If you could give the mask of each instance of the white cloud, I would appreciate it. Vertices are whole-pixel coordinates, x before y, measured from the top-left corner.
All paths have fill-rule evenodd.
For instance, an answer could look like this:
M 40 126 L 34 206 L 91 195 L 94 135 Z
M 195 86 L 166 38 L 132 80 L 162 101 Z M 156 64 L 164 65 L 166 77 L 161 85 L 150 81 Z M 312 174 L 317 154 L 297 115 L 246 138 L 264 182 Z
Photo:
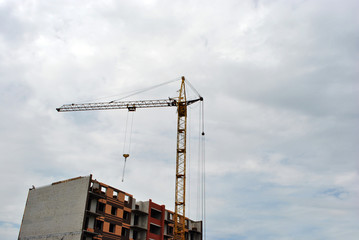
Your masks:
M 24 207 L 28 188 L 92 172 L 97 179 L 134 194 L 140 200 L 150 198 L 173 209 L 176 109 L 144 109 L 136 111 L 131 153 L 126 170 L 125 183 L 121 182 L 123 158 L 122 153 L 126 112 L 117 111 L 72 113 L 57 113 L 55 108 L 65 103 L 112 100 L 138 89 L 144 88 L 185 75 L 205 98 L 208 239 L 354 239 L 358 232 L 357 199 L 359 195 L 357 161 L 359 154 L 356 145 L 359 136 L 357 99 L 358 93 L 358 23 L 356 1 L 277 1 L 171 1 L 122 2 L 114 1 L 0 1 L 0 124 L 2 173 L 0 180 L 6 183 L 4 194 L 14 196 L 11 202 L 1 198 L 0 227 L 8 234 L 5 239 L 16 238 Z M 196 206 L 197 164 L 198 106 L 193 106 L 191 113 L 191 206 Z M 138 98 L 164 98 L 176 96 L 177 83 L 138 96 Z M 199 215 L 195 209 L 191 209 L 191 216 Z M 150 181 L 155 187 L 147 186 Z

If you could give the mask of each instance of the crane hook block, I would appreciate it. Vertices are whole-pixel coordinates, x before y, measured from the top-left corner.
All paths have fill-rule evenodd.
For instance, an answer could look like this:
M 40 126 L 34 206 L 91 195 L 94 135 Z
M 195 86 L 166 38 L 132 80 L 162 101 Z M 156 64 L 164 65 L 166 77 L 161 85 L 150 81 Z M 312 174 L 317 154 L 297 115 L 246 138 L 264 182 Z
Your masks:
M 134 106 L 128 106 L 128 111 L 132 111 L 132 112 L 136 111 L 136 107 Z
M 123 157 L 128 158 L 129 156 L 129 154 L 123 154 Z

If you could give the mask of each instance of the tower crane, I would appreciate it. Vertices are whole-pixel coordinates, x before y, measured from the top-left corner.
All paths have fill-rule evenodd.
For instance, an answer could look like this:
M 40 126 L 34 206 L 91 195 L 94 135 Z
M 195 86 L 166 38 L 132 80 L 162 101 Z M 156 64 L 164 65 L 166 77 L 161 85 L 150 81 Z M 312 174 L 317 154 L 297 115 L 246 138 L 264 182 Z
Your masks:
M 185 240 L 185 213 L 186 181 L 186 141 L 187 119 L 187 106 L 199 101 L 203 101 L 202 97 L 190 100 L 186 100 L 185 81 L 185 77 L 182 77 L 182 79 L 178 98 L 174 98 L 155 100 L 124 101 L 116 101 L 92 103 L 74 104 L 67 104 L 55 109 L 59 112 L 82 111 L 102 110 L 119 109 L 128 109 L 128 111 L 134 111 L 138 108 L 172 107 L 177 107 L 177 113 L 178 117 L 177 122 L 177 140 L 176 163 L 175 200 L 174 229 L 174 240 Z

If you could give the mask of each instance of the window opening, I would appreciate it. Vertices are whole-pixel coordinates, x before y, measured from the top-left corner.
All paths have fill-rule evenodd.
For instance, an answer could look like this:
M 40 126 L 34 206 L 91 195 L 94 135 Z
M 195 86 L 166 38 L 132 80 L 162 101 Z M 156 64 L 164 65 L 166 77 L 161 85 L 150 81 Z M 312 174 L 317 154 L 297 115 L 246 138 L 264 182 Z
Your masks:
M 98 211 L 100 212 L 104 212 L 105 208 L 105 204 L 101 202 L 99 202 L 98 207 Z
M 109 231 L 110 232 L 114 233 L 115 231 L 115 229 L 116 225 L 111 223 L 110 222 Z
M 138 235 L 137 231 L 133 231 L 133 240 L 137 240 L 138 239 Z
M 150 232 L 157 235 L 160 235 L 161 229 L 160 227 L 152 224 L 150 224 Z
M 118 196 L 118 192 L 114 190 L 113 193 L 113 198 L 116 198 L 116 200 Z
M 124 227 L 122 227 L 121 234 L 122 237 L 127 238 L 129 231 L 130 230 Z
M 90 217 L 86 217 L 85 224 L 85 229 L 87 229 L 88 228 L 89 218 Z
M 111 211 L 112 216 L 113 215 L 117 215 L 117 208 L 112 206 Z
M 128 220 L 130 215 L 130 213 L 126 211 L 124 211 L 123 214 L 123 219 Z
M 138 225 L 139 221 L 139 216 L 140 215 L 136 214 L 134 216 L 134 225 Z
M 97 192 L 100 188 L 100 186 L 98 182 L 92 182 L 92 187 L 94 192 L 95 190 Z
M 101 191 L 104 195 L 106 193 L 107 189 L 106 187 L 102 186 L 101 187 Z
M 157 220 L 161 220 L 162 212 L 157 210 L 153 208 L 151 210 L 151 217 L 157 219 Z
M 96 229 L 101 230 L 102 230 L 103 224 L 103 222 L 98 220 L 96 220 Z

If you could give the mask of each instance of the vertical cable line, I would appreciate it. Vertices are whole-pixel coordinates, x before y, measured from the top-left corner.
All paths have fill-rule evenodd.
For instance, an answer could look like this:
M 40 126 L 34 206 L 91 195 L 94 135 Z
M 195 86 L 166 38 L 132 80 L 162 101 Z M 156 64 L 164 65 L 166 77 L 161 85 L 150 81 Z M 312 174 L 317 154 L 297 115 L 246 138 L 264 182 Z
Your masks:
M 129 143 L 127 151 L 127 153 L 125 152 L 126 148 L 127 137 L 128 127 L 128 123 L 130 111 L 128 111 L 126 119 L 125 134 L 123 146 L 123 156 L 125 157 L 124 162 L 122 177 L 122 182 L 124 182 L 124 178 L 126 165 L 127 159 L 129 157 L 131 149 L 132 135 L 133 123 L 134 117 L 134 113 L 131 113 L 131 122 L 129 136 Z
M 122 182 L 124 181 L 124 177 L 125 171 L 127 157 L 126 159 L 125 155 L 126 154 L 125 151 L 126 144 L 127 134 L 127 128 L 128 124 L 129 112 L 127 112 L 126 121 L 125 129 L 125 133 L 123 147 L 123 156 L 125 157 L 124 162 L 123 170 L 122 175 Z
M 190 124 L 188 124 L 188 147 L 187 158 L 188 166 L 190 166 L 186 169 L 188 169 L 187 179 L 188 193 L 186 197 L 187 197 L 188 201 L 186 199 L 187 207 L 187 216 L 190 216 L 191 212 L 190 213 L 191 205 L 191 129 L 191 119 L 192 121 L 191 115 L 192 111 L 191 113 L 192 108 L 188 106 L 187 111 L 187 117 Z
M 127 128 L 128 124 L 129 112 L 127 112 L 126 120 L 125 129 L 125 133 L 123 147 L 123 153 L 125 153 L 126 142 L 127 136 Z
M 202 231 L 204 240 L 206 239 L 206 185 L 205 164 L 205 137 L 203 134 L 202 139 L 202 178 L 202 213 L 203 229 Z
M 199 162 L 200 158 L 200 137 L 201 133 L 199 132 L 197 138 L 197 128 L 192 126 L 193 122 L 198 120 L 198 130 L 201 130 L 201 121 L 200 117 L 201 111 L 200 104 L 199 107 L 192 105 L 188 107 L 188 115 L 187 113 L 189 123 L 188 126 L 188 149 L 187 156 L 188 156 L 187 160 L 189 167 L 187 168 L 188 174 L 187 173 L 188 182 L 187 180 L 188 186 L 188 198 L 187 204 L 188 216 L 190 217 L 199 219 L 201 215 L 200 212 L 202 208 L 200 202 L 201 202 L 200 198 L 200 194 L 201 190 L 200 191 L 201 182 Z M 197 147 L 192 147 L 191 144 L 198 144 L 198 148 L 198 152 L 193 152 Z M 198 108 L 199 117 L 198 118 L 194 116 Z M 198 178 L 196 174 L 200 174 Z M 191 186 L 193 183 L 193 187 Z
M 130 154 L 131 149 L 132 137 L 133 127 L 134 117 L 134 113 L 133 111 L 131 115 L 132 115 L 131 123 L 130 132 L 129 143 L 128 154 Z
M 201 219 L 201 208 L 202 210 L 201 203 L 201 104 L 200 107 L 198 121 L 198 132 L 198 149 L 197 168 L 197 214 L 196 218 L 197 220 Z
M 204 122 L 204 104 L 202 100 L 201 104 L 202 114 L 201 112 L 202 122 L 202 135 L 201 133 L 202 139 L 202 171 L 203 177 L 202 181 L 203 187 L 202 185 L 203 193 L 203 204 L 202 202 L 203 210 L 202 209 L 203 214 L 202 219 L 203 223 L 203 227 L 202 231 L 203 237 L 204 240 L 206 239 L 206 184 L 205 157 L 205 141 Z

